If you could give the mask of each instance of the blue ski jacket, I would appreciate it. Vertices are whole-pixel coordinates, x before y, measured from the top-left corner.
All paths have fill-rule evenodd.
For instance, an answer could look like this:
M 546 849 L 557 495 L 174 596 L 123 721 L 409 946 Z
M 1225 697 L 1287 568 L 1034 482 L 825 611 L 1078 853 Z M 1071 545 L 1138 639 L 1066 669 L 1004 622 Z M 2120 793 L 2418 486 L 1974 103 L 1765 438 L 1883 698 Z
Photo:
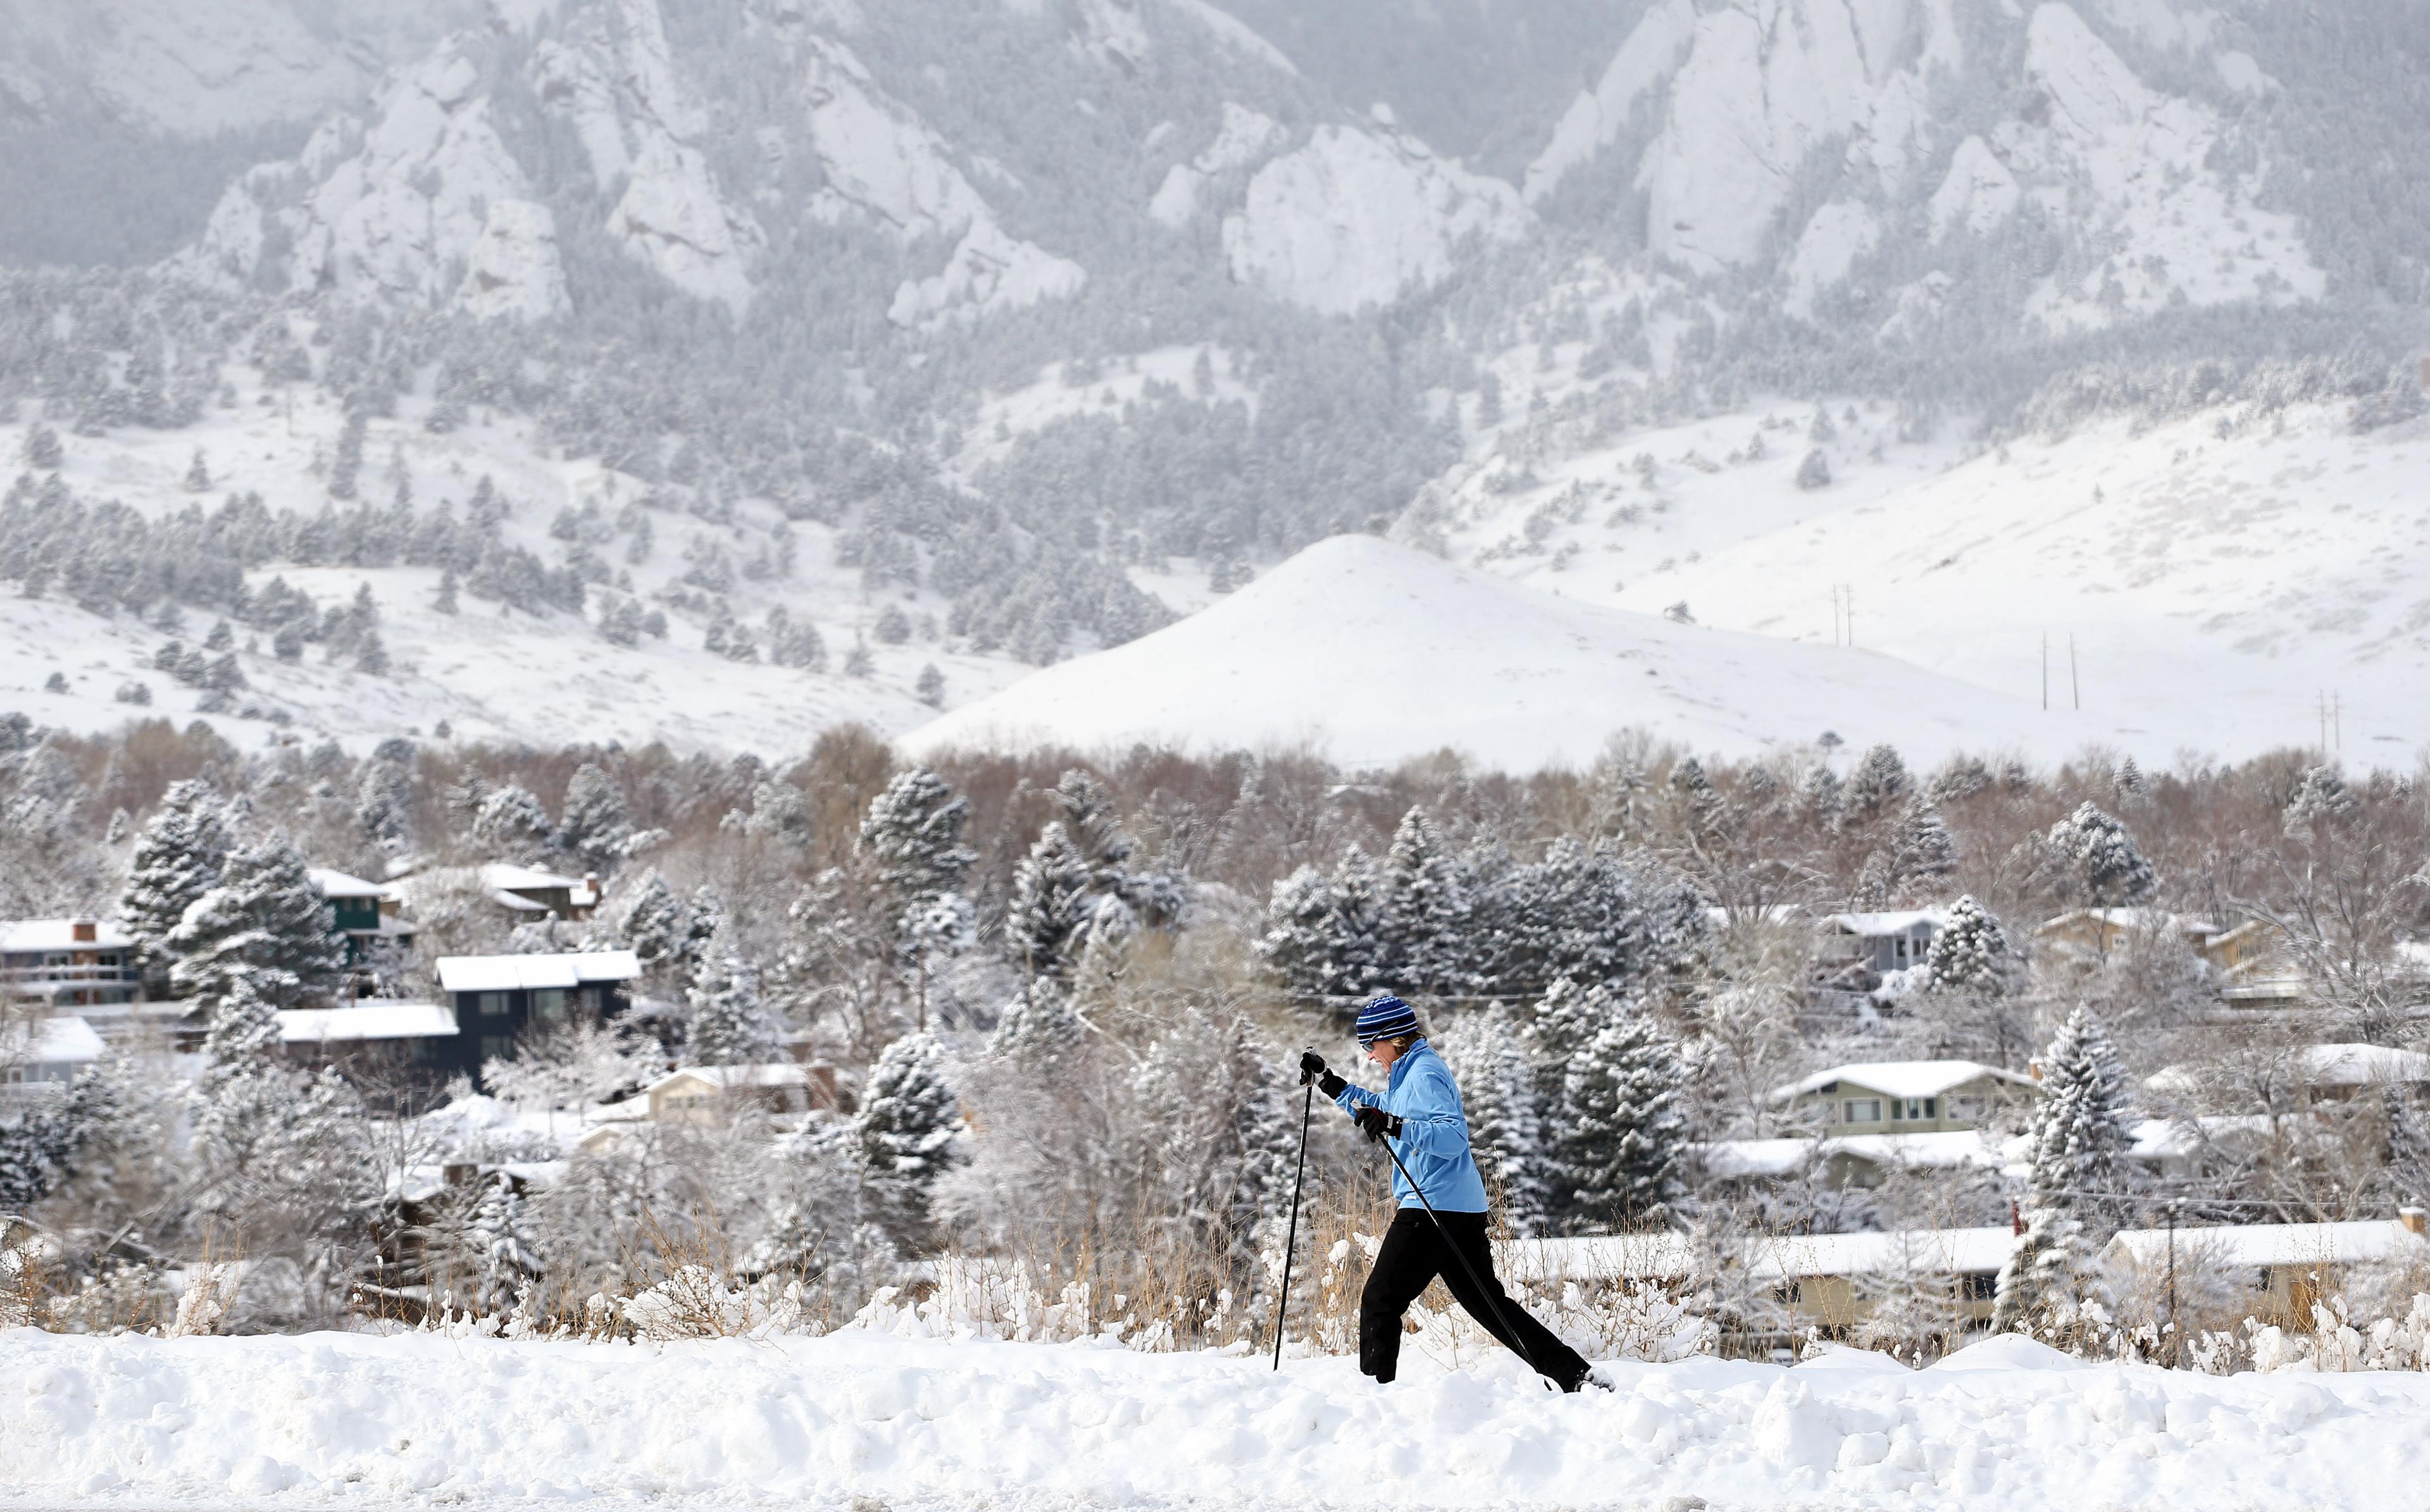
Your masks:
M 1422 1038 L 1391 1064 L 1387 1090 L 1381 1096 L 1353 1084 L 1335 1100 L 1345 1112 L 1354 1114 L 1361 1105 L 1375 1105 L 1403 1121 L 1403 1134 L 1390 1141 L 1401 1163 L 1423 1188 L 1424 1197 L 1438 1211 L 1480 1213 L 1488 1210 L 1487 1191 L 1472 1154 L 1463 1107 L 1450 1069 Z M 1420 1207 L 1419 1196 L 1396 1168 L 1392 1187 L 1401 1207 Z

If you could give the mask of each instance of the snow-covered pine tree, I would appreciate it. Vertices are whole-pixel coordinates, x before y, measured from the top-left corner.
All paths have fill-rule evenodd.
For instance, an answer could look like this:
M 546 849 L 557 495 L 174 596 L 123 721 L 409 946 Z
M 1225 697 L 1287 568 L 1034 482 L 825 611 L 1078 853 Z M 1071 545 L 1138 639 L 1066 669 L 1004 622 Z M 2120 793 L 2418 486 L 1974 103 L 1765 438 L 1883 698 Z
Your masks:
M 1331 878 L 1306 864 L 1273 885 L 1266 915 L 1266 928 L 1253 947 L 1261 962 L 1290 990 L 1306 996 L 1349 1000 L 1359 996 L 1377 981 L 1377 934 L 1373 867 L 1363 853 L 1353 845 Z
M 621 937 L 645 969 L 654 972 L 668 968 L 681 957 L 687 941 L 686 908 L 655 867 L 642 879 L 623 910 L 619 927 Z
M 2358 810 L 2358 801 L 2335 767 L 2325 764 L 2307 768 L 2287 805 L 2283 816 L 2283 828 L 2289 835 L 2308 836 L 2321 824 L 2347 819 Z
M 854 1129 L 866 1175 L 897 1233 L 914 1239 L 927 1231 L 930 1197 L 937 1179 L 959 1161 L 957 1139 L 963 1123 L 956 1097 L 944 1076 L 942 1045 L 931 1035 L 912 1034 L 889 1044 L 868 1074 Z
M 25 432 L 20 457 L 30 470 L 38 472 L 58 472 L 64 464 L 64 451 L 57 431 L 47 424 L 37 423 Z
M 451 565 L 443 568 L 432 603 L 433 609 L 440 614 L 453 616 L 459 612 L 458 596 L 459 587 L 457 570 Z
M 2120 1206 L 2109 1198 L 2124 1192 L 2127 1179 L 2126 1077 L 2105 1031 L 2088 1006 L 2078 1005 L 2041 1057 L 2041 1099 L 2029 1128 L 2026 1228 L 1999 1274 L 1991 1325 L 1994 1331 L 2049 1331 L 2067 1326 L 2092 1284 L 2091 1257 L 2110 1237 Z
M 2088 801 L 2052 827 L 2045 839 L 2047 852 L 2062 874 L 2062 883 L 2079 901 L 2099 906 L 2135 905 L 2148 900 L 2157 889 L 2155 873 L 2122 823 Z
M 488 789 L 479 800 L 472 821 L 474 836 L 511 854 L 524 855 L 545 848 L 553 842 L 556 832 L 543 805 L 535 794 L 520 784 L 507 783 Z
M 596 764 L 587 762 L 578 767 L 568 782 L 557 833 L 558 843 L 586 861 L 603 868 L 622 856 L 624 844 L 632 837 L 632 825 L 623 791 L 614 779 Z
M 393 853 L 409 849 L 413 840 L 413 796 L 410 773 L 402 761 L 377 756 L 364 764 L 354 814 L 358 828 L 373 845 Z
M 1070 995 L 1049 976 L 1038 975 L 1025 980 L 1001 1012 L 990 1043 L 990 1054 L 1011 1060 L 1036 1074 L 1050 1072 L 1082 1040 L 1087 1029 L 1070 1003 Z
M 120 906 L 120 916 L 151 972 L 164 972 L 171 957 L 165 942 L 191 905 L 218 882 L 234 843 L 219 792 L 207 780 L 186 779 L 170 783 L 157 811 L 139 835 L 130 860 L 129 881 Z
M 1858 762 L 1845 786 L 1842 817 L 1845 823 L 1863 825 L 1889 812 L 1906 798 L 1911 788 L 1911 779 L 1895 747 L 1880 743 L 1868 750 Z
M 1896 889 L 1920 899 L 1926 897 L 1956 870 L 1956 845 L 1937 807 L 1922 793 L 1911 794 L 1901 812 L 1894 832 L 1890 864 Z
M 1470 904 L 1454 860 L 1422 806 L 1413 806 L 1402 818 L 1378 876 L 1377 904 L 1380 978 L 1373 986 L 1390 987 L 1404 993 L 1456 995 L 1476 988 L 1475 943 L 1469 938 Z
M 1927 948 L 1924 967 L 1933 990 L 1967 990 L 1997 994 L 2006 990 L 2013 968 L 2007 939 L 2000 922 L 1970 893 L 1958 898 Z
M 1086 931 L 1094 914 L 1089 865 L 1060 821 L 1049 821 L 1016 870 L 1003 929 L 1006 954 L 1026 974 L 1064 978 L 1086 940 Z
M 226 996 L 241 976 L 247 979 L 253 991 L 277 1008 L 298 1007 L 326 998 L 338 989 L 345 965 L 344 940 L 332 929 L 327 904 L 310 879 L 305 856 L 281 832 L 229 854 L 220 883 L 195 901 L 165 942 L 175 960 L 170 976 L 178 991 L 214 1004 Z
M 1563 1126 L 1555 1146 L 1556 1190 L 1570 1222 L 1618 1231 L 1659 1226 L 1676 1216 L 1685 1199 L 1686 1116 L 1680 1101 L 1685 1073 L 1677 1054 L 1649 1012 L 1626 1003 L 1590 1039 L 1568 1046 L 1562 1086 Z
M 963 841 L 970 806 L 931 770 L 915 768 L 897 773 L 871 803 L 859 831 L 860 846 L 875 862 L 879 879 L 896 908 L 907 906 L 920 897 L 957 889 L 976 856 Z
M 240 970 L 229 972 L 225 989 L 209 1005 L 202 1051 L 204 1069 L 201 1084 L 208 1094 L 231 1078 L 259 1071 L 281 1043 L 276 999 L 263 989 L 260 973 Z
M 687 1060 L 700 1065 L 736 1065 L 763 1063 L 774 1058 L 776 1041 L 758 990 L 757 970 L 746 960 L 729 924 L 721 928 L 703 952 L 687 993 L 691 1014 L 687 1028 Z
M 183 479 L 183 484 L 187 491 L 199 494 L 209 491 L 212 482 L 206 455 L 202 448 L 196 447 L 192 454 L 189 468 Z

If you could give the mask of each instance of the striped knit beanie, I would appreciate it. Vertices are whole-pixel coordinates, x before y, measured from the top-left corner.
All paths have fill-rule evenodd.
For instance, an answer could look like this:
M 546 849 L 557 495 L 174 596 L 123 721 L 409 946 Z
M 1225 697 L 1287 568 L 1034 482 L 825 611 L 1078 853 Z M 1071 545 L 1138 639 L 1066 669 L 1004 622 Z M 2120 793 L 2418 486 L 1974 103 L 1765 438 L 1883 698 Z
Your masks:
M 1360 1011 L 1355 1023 L 1355 1033 L 1362 1048 L 1380 1040 L 1416 1032 L 1419 1026 L 1416 1016 L 1406 1004 L 1395 996 L 1385 994 L 1376 997 Z

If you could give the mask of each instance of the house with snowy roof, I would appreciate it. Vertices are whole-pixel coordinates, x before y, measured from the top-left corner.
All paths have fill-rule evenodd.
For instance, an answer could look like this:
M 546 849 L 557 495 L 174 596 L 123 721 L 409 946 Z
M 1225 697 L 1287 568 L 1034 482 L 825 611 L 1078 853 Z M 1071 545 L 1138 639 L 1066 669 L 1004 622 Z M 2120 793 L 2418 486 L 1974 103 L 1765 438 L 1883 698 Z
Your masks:
M 832 1067 L 782 1061 L 735 1065 L 680 1067 L 659 1077 L 633 1096 L 593 1107 L 590 1116 L 596 1125 L 576 1143 L 580 1153 L 599 1155 L 640 1135 L 644 1126 L 719 1124 L 739 1116 L 793 1115 L 840 1106 L 838 1083 Z
M 595 873 L 574 877 L 534 867 L 491 862 L 478 868 L 481 886 L 497 905 L 536 921 L 545 916 L 575 922 L 589 918 L 599 901 L 600 890 Z
M 1827 962 L 1859 964 L 1876 976 L 1922 965 L 1932 939 L 1945 922 L 1945 912 L 1935 909 L 1833 913 L 1820 922 L 1820 956 Z
M 101 1038 L 84 1018 L 73 1015 L 55 1015 L 14 1023 L 0 1033 L 0 1095 L 12 1099 L 63 1092 L 78 1072 L 103 1058 L 107 1050 Z
M 1894 1174 L 1908 1171 L 1998 1171 L 2006 1162 L 1997 1138 L 1987 1131 L 1970 1129 L 1918 1133 L 1856 1134 L 1840 1137 L 1792 1137 L 1714 1141 L 1692 1146 L 1690 1156 L 1708 1181 L 1744 1187 L 1802 1177 L 1826 1188 L 1870 1189 Z
M 330 906 L 329 930 L 346 940 L 348 968 L 357 968 L 393 953 L 409 950 L 414 937 L 413 927 L 403 919 L 403 898 L 394 889 L 331 869 L 315 867 L 307 870 L 311 885 Z
M 1765 1102 L 1811 1127 L 1825 1129 L 1834 1137 L 1882 1134 L 1914 1135 L 1975 1130 L 2004 1107 L 2020 1103 L 2039 1090 L 2032 1076 L 1964 1060 L 1926 1060 L 1843 1064 L 1770 1090 Z
M 142 982 L 133 939 L 115 923 L 89 917 L 0 921 L 0 1000 L 42 1010 L 131 1005 L 142 999 Z
M 2406 1207 L 2395 1219 L 2350 1221 L 2146 1228 L 2119 1231 L 2104 1251 L 2104 1260 L 2113 1267 L 2155 1279 L 2171 1273 L 2240 1290 L 2261 1321 L 2309 1330 L 2314 1304 L 2362 1279 L 2403 1280 L 2430 1272 L 2430 1216 L 2418 1207 Z
M 2340 1102 L 2395 1088 L 2419 1092 L 2430 1091 L 2430 1054 L 2360 1042 L 2339 1042 L 2302 1046 L 2293 1053 L 2287 1073 L 2303 1088 L 2306 1104 Z M 2172 1100 L 2198 1101 L 2205 1088 L 2203 1073 L 2195 1067 L 2175 1064 L 2151 1075 L 2143 1083 L 2149 1090 Z
M 2035 942 L 2102 958 L 2118 951 L 2138 936 L 2172 938 L 2199 954 L 2206 942 L 2221 933 L 2218 924 L 2207 918 L 2144 906 L 2080 907 L 2058 915 L 2035 927 Z
M 438 980 L 460 1030 L 450 1051 L 454 1069 L 477 1078 L 482 1062 L 512 1055 L 518 1038 L 528 1030 L 546 1029 L 582 1017 L 595 1022 L 621 1015 L 629 1007 L 629 984 L 641 975 L 638 957 L 630 949 L 564 954 L 447 956 L 437 962 Z
M 454 1010 L 440 1004 L 360 998 L 333 1007 L 284 1010 L 277 1013 L 281 1053 L 291 1062 L 307 1066 L 341 1065 L 376 1076 L 386 1075 L 401 1086 L 437 1085 L 459 1068 L 460 1057 L 454 1045 L 459 1032 Z

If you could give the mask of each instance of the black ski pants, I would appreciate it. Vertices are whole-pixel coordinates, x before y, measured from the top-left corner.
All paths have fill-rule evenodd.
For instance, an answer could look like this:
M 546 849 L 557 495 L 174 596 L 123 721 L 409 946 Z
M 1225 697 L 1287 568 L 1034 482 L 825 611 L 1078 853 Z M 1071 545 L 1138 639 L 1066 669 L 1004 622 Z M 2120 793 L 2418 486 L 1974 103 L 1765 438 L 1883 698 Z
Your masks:
M 1441 1223 L 1458 1248 L 1456 1255 L 1423 1208 L 1400 1208 L 1383 1239 L 1362 1292 L 1360 1310 L 1360 1370 L 1381 1383 L 1395 1380 L 1405 1310 L 1438 1275 L 1472 1320 L 1563 1390 L 1573 1390 L 1590 1370 L 1586 1360 L 1508 1297 L 1494 1272 L 1485 1213 L 1440 1212 Z M 1471 1268 L 1485 1288 L 1470 1278 Z

